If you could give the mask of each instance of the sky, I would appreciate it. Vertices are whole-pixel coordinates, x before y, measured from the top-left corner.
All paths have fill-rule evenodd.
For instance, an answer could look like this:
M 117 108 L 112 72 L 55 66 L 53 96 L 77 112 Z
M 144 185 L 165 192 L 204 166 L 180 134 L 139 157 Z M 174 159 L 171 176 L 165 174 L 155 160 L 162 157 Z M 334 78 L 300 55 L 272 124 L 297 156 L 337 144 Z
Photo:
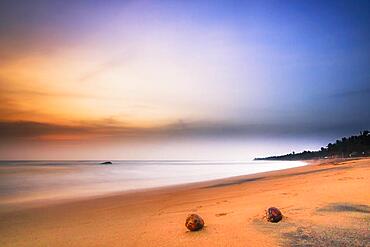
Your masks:
M 370 1 L 364 1 L 116 1 L 2 0 L 0 7 L 0 159 L 234 159 L 244 160 L 259 156 L 282 154 L 294 151 L 315 150 L 340 137 L 355 134 L 370 127 Z

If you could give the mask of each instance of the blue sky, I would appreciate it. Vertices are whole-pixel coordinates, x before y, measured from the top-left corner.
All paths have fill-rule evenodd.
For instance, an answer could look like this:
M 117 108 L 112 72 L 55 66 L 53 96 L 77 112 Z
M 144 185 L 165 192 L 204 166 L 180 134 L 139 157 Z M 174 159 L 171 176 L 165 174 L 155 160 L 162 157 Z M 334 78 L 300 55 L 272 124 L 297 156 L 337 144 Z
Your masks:
M 172 158 L 188 156 L 183 147 L 192 142 L 213 144 L 219 147 L 230 140 L 248 143 L 226 157 L 244 157 L 244 149 L 267 138 L 275 143 L 249 152 L 263 155 L 290 151 L 294 149 L 316 148 L 337 137 L 356 133 L 370 127 L 370 41 L 370 3 L 365 1 L 60 1 L 0 1 L 0 90 L 0 132 L 7 140 L 0 144 L 0 158 L 42 158 L 44 144 L 53 149 L 53 158 L 88 158 L 86 153 L 76 151 L 75 146 L 82 150 L 89 150 L 88 145 L 93 139 L 97 149 L 108 143 L 110 150 L 119 150 L 122 145 L 131 146 L 130 153 L 121 156 L 120 152 L 105 151 L 110 155 L 120 158 L 149 158 L 156 155 L 149 151 L 164 143 L 188 143 L 172 149 L 168 154 Z M 31 154 L 20 153 L 16 146 L 34 144 Z M 199 157 L 208 158 L 213 151 L 199 151 Z

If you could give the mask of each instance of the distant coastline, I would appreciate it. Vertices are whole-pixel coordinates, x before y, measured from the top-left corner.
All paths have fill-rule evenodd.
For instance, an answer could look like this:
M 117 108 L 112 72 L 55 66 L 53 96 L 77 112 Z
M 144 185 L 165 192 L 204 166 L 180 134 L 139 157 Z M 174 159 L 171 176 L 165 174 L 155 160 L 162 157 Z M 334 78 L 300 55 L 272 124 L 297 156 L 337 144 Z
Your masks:
M 368 130 L 360 131 L 360 134 L 356 136 L 344 137 L 340 139 L 336 140 L 334 144 L 330 143 L 325 147 L 321 147 L 321 149 L 317 151 L 304 151 L 299 153 L 291 152 L 293 153 L 277 156 L 273 156 L 261 158 L 256 158 L 253 160 L 281 160 L 279 161 L 288 160 L 301 160 L 337 158 L 347 158 L 366 157 L 370 157 L 370 133 Z

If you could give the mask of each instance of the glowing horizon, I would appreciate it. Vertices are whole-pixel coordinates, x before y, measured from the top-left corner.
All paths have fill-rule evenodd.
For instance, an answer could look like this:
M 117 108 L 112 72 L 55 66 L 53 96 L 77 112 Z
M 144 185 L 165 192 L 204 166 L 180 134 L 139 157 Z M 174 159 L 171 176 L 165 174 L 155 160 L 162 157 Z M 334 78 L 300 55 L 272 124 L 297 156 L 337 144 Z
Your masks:
M 289 138 L 302 135 L 313 139 L 310 145 L 316 147 L 321 141 L 359 131 L 370 125 L 370 115 L 360 107 L 369 103 L 368 59 L 370 54 L 368 13 L 353 4 L 278 4 L 274 1 L 258 2 L 212 3 L 206 2 L 111 1 L 98 3 L 45 1 L 20 3 L 5 1 L 1 3 L 0 53 L 3 58 L 0 62 L 0 132 L 4 138 L 3 147 L 10 139 L 14 146 L 0 152 L 0 157 L 17 157 L 17 145 L 34 140 L 38 143 L 85 142 L 115 141 L 119 139 L 122 143 L 145 142 L 143 138 L 155 142 L 169 138 L 173 140 L 207 138 L 263 138 L 267 136 Z M 308 13 L 299 16 L 295 13 L 302 8 Z M 269 152 L 274 152 L 275 148 L 268 148 Z M 43 152 L 35 151 L 37 157 Z M 284 150 L 292 149 L 287 144 Z

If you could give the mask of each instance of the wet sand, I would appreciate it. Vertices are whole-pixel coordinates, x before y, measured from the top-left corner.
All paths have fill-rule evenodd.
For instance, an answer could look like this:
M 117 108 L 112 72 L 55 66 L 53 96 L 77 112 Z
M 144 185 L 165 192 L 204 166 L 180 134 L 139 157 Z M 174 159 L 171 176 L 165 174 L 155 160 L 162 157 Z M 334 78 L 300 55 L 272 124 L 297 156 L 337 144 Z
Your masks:
M 357 160 L 312 162 L 307 166 L 278 171 L 201 183 L 113 195 L 77 201 L 60 202 L 55 204 L 40 205 L 36 204 L 31 208 L 3 209 L 0 213 L 0 246 L 190 246 L 194 245 L 199 246 L 370 246 L 370 159 Z M 188 232 L 184 225 L 186 216 L 190 213 L 200 214 L 205 220 L 205 228 L 198 232 Z M 268 223 L 263 219 L 264 210 L 271 206 L 279 207 L 285 216 L 280 223 Z

